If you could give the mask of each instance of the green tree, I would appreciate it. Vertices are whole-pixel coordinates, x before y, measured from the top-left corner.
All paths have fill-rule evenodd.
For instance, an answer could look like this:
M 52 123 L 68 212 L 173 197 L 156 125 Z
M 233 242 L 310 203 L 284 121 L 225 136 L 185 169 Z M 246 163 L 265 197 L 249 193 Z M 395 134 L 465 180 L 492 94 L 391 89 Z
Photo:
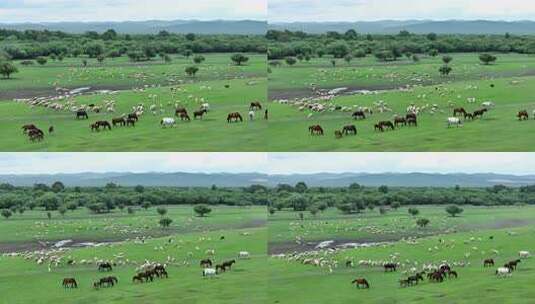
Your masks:
M 194 63 L 199 64 L 205 61 L 205 57 L 201 55 L 195 55 L 193 59 Z
M 9 79 L 11 75 L 18 72 L 18 68 L 15 65 L 8 61 L 0 61 L 0 74 L 1 74 L 5 77 L 3 78 Z
M 194 66 L 190 66 L 185 69 L 186 74 L 189 76 L 194 77 L 199 70 L 200 69 Z
M 209 206 L 202 204 L 198 204 L 200 205 L 195 205 L 193 209 L 194 209 L 194 211 L 198 216 L 203 217 L 211 212 L 212 210 Z
M 415 216 L 419 214 L 420 213 L 418 209 L 416 208 L 410 208 L 409 207 L 408 212 L 410 215 Z
M 1 215 L 5 218 L 7 219 L 12 216 L 12 211 L 8 209 L 4 209 L 1 211 Z
M 445 208 L 446 212 L 452 217 L 456 217 L 456 216 L 464 211 L 463 209 L 455 205 L 452 205 Z
M 423 228 L 427 226 L 430 222 L 430 220 L 426 218 L 421 218 L 417 220 L 416 223 L 419 227 Z
M 231 60 L 235 63 L 240 66 L 241 65 L 249 60 L 250 59 L 242 54 L 235 54 L 231 56 Z
M 442 76 L 447 76 L 451 73 L 452 69 L 451 67 L 447 65 L 443 65 L 443 66 L 439 68 L 439 71 Z
M 443 56 L 442 59 L 442 60 L 446 65 L 450 63 L 453 59 L 451 56 L 445 55 L 447 56 Z
M 171 219 L 167 217 L 163 218 L 162 217 L 159 221 L 160 226 L 163 226 L 161 227 L 166 228 L 170 226 L 172 222 L 172 219 Z
M 479 57 L 480 61 L 485 65 L 489 65 L 491 63 L 495 62 L 497 59 L 497 57 L 493 55 L 489 54 L 481 54 Z
M 287 57 L 286 56 L 285 61 L 289 66 L 292 66 L 297 63 L 297 62 L 296 58 L 292 57 Z
M 167 209 L 164 207 L 159 207 L 158 206 L 157 211 L 160 216 L 165 216 L 163 215 L 167 214 Z
M 45 65 L 47 62 L 47 58 L 45 57 L 37 57 L 36 60 L 37 63 L 41 65 Z
M 55 193 L 58 193 L 64 191 L 65 187 L 63 183 L 59 181 L 55 181 L 51 186 L 51 190 Z

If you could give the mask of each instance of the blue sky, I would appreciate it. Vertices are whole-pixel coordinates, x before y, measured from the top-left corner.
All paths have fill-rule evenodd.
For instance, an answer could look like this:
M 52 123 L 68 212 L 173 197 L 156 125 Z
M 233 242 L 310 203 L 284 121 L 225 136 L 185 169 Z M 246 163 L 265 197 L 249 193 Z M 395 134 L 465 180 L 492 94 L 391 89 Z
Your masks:
M 516 174 L 535 174 L 535 153 L 0 153 L 0 174 L 102 172 L 116 171 L 121 172 L 146 172 L 150 171 L 165 172 L 255 172 L 285 174 L 327 172 L 368 172 L 373 173 L 384 172 L 475 173 L 484 173 L 488 172 Z
M 268 7 L 269 22 L 306 21 L 368 21 L 389 19 L 396 20 L 419 19 L 433 19 L 437 20 L 458 19 L 523 20 L 535 19 L 535 1 L 523 0 L 331 0 L 327 1 L 321 0 L 268 0 Z
M 244 19 L 266 20 L 267 14 L 267 0 L 194 0 L 190 1 L 184 0 L 0 0 L 0 22 L 45 22 L 68 21 L 114 21 L 159 19 L 163 20 L 186 19 L 198 19 L 202 20 L 225 19 L 233 20 Z

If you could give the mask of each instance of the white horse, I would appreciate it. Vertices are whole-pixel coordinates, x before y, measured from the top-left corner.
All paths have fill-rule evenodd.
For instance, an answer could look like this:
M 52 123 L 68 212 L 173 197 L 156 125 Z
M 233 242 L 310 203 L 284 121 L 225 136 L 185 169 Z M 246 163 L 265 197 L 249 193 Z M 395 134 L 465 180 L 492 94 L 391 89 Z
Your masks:
M 249 120 L 252 121 L 253 121 L 255 117 L 255 113 L 254 111 L 250 111 L 248 112 Z
M 238 255 L 238 258 L 243 259 L 249 259 L 250 257 L 250 256 L 249 252 L 245 251 L 240 251 Z
M 217 269 L 211 268 L 205 268 L 202 273 L 203 277 L 215 277 L 217 273 L 216 270 Z
M 449 117 L 447 120 L 448 128 L 452 126 L 452 125 L 456 125 L 457 127 L 462 126 L 462 122 L 459 118 L 455 117 Z
M 160 123 L 162 127 L 166 128 L 169 127 L 175 127 L 176 122 L 174 118 L 163 118 Z
M 530 256 L 530 252 L 528 251 L 519 251 L 519 257 L 522 258 L 529 258 Z
M 499 267 L 496 271 L 496 276 L 501 277 L 507 277 L 511 276 L 511 269 L 507 267 Z

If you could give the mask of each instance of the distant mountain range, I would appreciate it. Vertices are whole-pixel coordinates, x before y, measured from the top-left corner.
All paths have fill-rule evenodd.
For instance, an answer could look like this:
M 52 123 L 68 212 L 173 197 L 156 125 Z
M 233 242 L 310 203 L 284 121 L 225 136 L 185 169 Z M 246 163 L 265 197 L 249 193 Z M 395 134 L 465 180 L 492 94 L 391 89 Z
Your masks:
M 312 186 L 347 186 L 353 183 L 369 186 L 387 185 L 392 186 L 413 186 L 452 187 L 456 185 L 468 187 L 485 187 L 500 184 L 512 186 L 518 186 L 530 184 L 535 184 L 535 175 L 520 176 L 485 173 L 479 174 L 440 174 L 418 173 L 342 173 L 338 174 L 330 173 L 283 175 L 270 175 L 258 173 L 242 173 L 238 174 L 222 173 L 207 174 L 203 173 L 188 173 L 179 172 L 175 173 L 90 173 L 43 175 L 0 175 L 0 183 L 9 183 L 19 186 L 30 186 L 36 183 L 50 184 L 56 181 L 60 181 L 69 186 L 102 186 L 110 182 L 125 186 L 143 185 L 148 186 L 197 186 L 202 187 L 214 185 L 225 187 L 239 187 L 254 184 L 262 184 L 268 186 L 275 186 L 280 183 L 294 184 L 303 181 Z
M 464 20 L 448 20 L 444 21 L 422 20 L 412 20 L 402 21 L 384 20 L 382 21 L 358 22 L 305 22 L 283 23 L 273 23 L 268 25 L 269 29 L 300 31 L 311 33 L 323 33 L 330 31 L 344 32 L 350 29 L 353 29 L 360 33 L 383 34 L 396 34 L 403 30 L 406 30 L 412 33 L 424 34 L 433 32 L 439 34 L 503 34 L 507 33 L 516 34 L 535 34 L 535 21 L 515 21 L 511 22 L 503 21 L 475 20 L 466 21 Z
M 210 21 L 188 20 L 179 20 L 169 21 L 151 20 L 149 21 L 102 22 L 65 22 L 43 23 L 0 23 L 0 28 L 19 30 L 44 30 L 61 31 L 69 33 L 83 33 L 87 31 L 95 31 L 101 33 L 109 29 L 114 29 L 116 32 L 126 34 L 154 34 L 164 30 L 173 33 L 219 34 L 258 34 L 262 35 L 266 33 L 267 25 L 267 21 L 245 20 L 234 21 L 228 20 L 214 20 Z

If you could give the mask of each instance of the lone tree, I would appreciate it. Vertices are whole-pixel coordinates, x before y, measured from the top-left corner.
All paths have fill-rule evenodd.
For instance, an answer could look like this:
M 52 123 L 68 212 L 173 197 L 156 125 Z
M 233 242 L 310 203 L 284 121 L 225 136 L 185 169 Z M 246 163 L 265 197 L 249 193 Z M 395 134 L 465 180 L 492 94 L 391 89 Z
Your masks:
M 205 62 L 205 57 L 201 55 L 196 55 L 193 59 L 194 63 L 199 64 L 203 62 L 204 60 Z
M 200 204 L 201 205 L 197 205 L 194 207 L 194 211 L 198 216 L 203 217 L 207 214 L 209 214 L 212 210 L 211 208 L 206 205 Z
M 452 205 L 445 208 L 446 212 L 452 217 L 456 217 L 456 216 L 464 211 L 463 209 L 455 205 Z
M 296 58 L 292 57 L 287 57 L 286 56 L 285 61 L 289 66 L 292 66 L 297 63 L 297 62 Z
M 497 59 L 497 57 L 493 55 L 489 54 L 481 54 L 479 57 L 480 61 L 485 65 L 489 65 L 491 63 L 495 62 Z
M 7 219 L 12 216 L 12 211 L 8 209 L 4 209 L 1 211 L 1 215 Z
M 234 54 L 231 58 L 232 61 L 238 65 L 241 65 L 249 60 L 249 58 L 241 54 Z
M 415 208 L 409 208 L 408 211 L 409 214 L 413 216 L 415 216 L 419 214 L 419 210 Z
M 159 207 L 158 206 L 157 211 L 160 216 L 165 216 L 163 215 L 167 214 L 167 209 L 164 207 Z
M 430 220 L 425 218 L 421 218 L 417 220 L 416 223 L 419 227 L 423 228 L 429 224 Z
M 162 217 L 159 221 L 160 226 L 164 228 L 165 228 L 169 227 L 172 222 L 172 219 L 171 219 L 167 217 L 163 218 Z
M 37 59 L 36 57 L 36 62 L 41 65 L 45 65 L 47 62 L 47 58 L 45 57 L 38 57 Z
M 447 76 L 451 73 L 452 69 L 451 67 L 447 65 L 443 65 L 443 66 L 439 68 L 439 71 L 442 76 Z
M 0 74 L 1 74 L 5 77 L 3 78 L 9 79 L 11 75 L 11 74 L 16 73 L 18 72 L 18 68 L 13 64 L 11 62 L 5 61 L 4 62 L 0 62 Z
M 194 66 L 190 66 L 185 69 L 186 74 L 189 76 L 190 76 L 194 77 L 199 70 L 200 69 Z
M 442 57 L 442 61 L 446 64 L 448 64 L 454 59 L 450 56 L 447 55 Z

